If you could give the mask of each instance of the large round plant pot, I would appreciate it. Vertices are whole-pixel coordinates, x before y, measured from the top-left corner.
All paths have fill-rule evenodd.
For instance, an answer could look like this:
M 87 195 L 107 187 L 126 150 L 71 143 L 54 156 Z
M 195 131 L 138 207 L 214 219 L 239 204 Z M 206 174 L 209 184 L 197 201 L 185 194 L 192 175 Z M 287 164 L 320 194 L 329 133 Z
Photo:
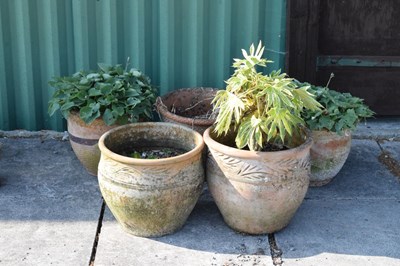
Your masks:
M 98 179 L 102 195 L 107 205 L 124 230 L 134 235 L 149 237 L 160 236 L 174 232 L 182 227 L 195 205 L 202 190 L 204 179 L 204 170 L 201 157 L 204 143 L 201 135 L 189 128 L 169 123 L 138 123 L 123 126 L 110 130 L 99 139 L 99 147 L 101 151 L 101 159 L 99 164 Z M 155 148 L 177 148 L 188 151 L 180 155 L 163 159 L 139 159 L 122 156 L 121 153 L 129 147 L 140 148 L 148 147 Z
M 215 118 L 212 114 L 212 107 L 211 103 L 218 89 L 198 87 L 199 88 L 185 88 L 173 91 L 157 99 L 156 103 L 156 107 L 162 121 L 166 122 L 170 122 L 183 125 L 192 128 L 201 134 L 215 122 Z
M 88 172 L 92 175 L 97 176 L 97 171 L 98 165 L 100 158 L 100 151 L 98 147 L 98 141 L 101 136 L 107 131 L 117 126 L 118 125 L 107 126 L 102 119 L 103 118 L 98 118 L 88 125 L 80 118 L 78 112 L 70 112 L 67 120 L 67 124 L 70 142 L 73 150 L 77 157 Z
M 235 230 L 251 234 L 261 234 L 275 232 L 283 228 L 288 224 L 305 197 L 309 184 L 310 162 L 310 150 L 312 141 L 308 134 L 304 139 L 300 140 L 296 147 L 284 151 L 266 152 L 257 152 L 242 150 L 231 147 L 233 137 L 218 137 L 209 127 L 204 134 L 204 140 L 210 151 L 208 155 L 206 172 L 209 189 L 226 223 Z
M 336 176 L 343 166 L 349 154 L 351 147 L 351 131 L 346 131 L 341 134 L 333 132 L 320 130 L 322 131 L 312 131 L 313 144 L 311 148 L 311 165 L 310 186 L 321 186 L 327 184 Z

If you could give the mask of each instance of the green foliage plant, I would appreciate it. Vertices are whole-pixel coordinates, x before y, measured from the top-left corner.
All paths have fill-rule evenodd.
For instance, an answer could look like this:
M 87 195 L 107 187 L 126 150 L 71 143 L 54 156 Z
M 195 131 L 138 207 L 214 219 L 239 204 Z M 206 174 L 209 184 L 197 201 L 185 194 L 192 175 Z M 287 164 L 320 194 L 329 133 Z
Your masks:
M 81 71 L 66 77 L 55 77 L 48 83 L 56 89 L 49 103 L 48 111 L 51 116 L 59 109 L 63 116 L 67 119 L 70 112 L 73 111 L 79 112 L 79 116 L 86 124 L 90 124 L 97 118 L 102 116 L 103 121 L 109 126 L 115 123 L 122 124 L 144 120 L 152 119 L 152 110 L 157 94 L 156 88 L 152 86 L 149 78 L 138 70 L 133 68 L 128 71 L 120 65 L 110 66 L 103 64 L 98 64 L 100 70 L 96 71 Z
M 320 110 L 304 110 L 302 115 L 308 127 L 312 130 L 326 130 L 340 134 L 347 130 L 353 131 L 361 120 L 373 116 L 374 112 L 370 110 L 368 106 L 364 104 L 362 99 L 353 96 L 349 93 L 342 93 L 332 90 L 327 87 L 315 86 L 308 83 L 302 83 L 298 82 L 299 86 L 310 86 L 310 92 L 316 95 L 316 99 L 324 108 Z M 331 78 L 333 78 L 334 74 L 331 74 Z
M 214 129 L 218 136 L 223 135 L 227 135 L 230 130 L 237 132 L 235 139 L 236 146 L 240 149 L 248 148 L 253 151 L 258 151 L 262 150 L 268 145 L 285 145 L 294 134 L 301 134 L 301 125 L 305 124 L 300 114 L 304 108 L 316 111 L 320 109 L 320 105 L 313 97 L 306 86 L 298 88 L 297 84 L 290 78 L 286 74 L 279 71 L 274 71 L 266 75 L 261 72 L 257 71 L 256 67 L 264 67 L 272 61 L 262 58 L 264 48 L 260 42 L 257 48 L 252 44 L 248 52 L 242 49 L 243 59 L 234 59 L 233 67 L 236 69 L 233 74 L 226 82 L 226 90 L 219 91 L 213 101 L 214 105 L 214 111 L 218 111 Z

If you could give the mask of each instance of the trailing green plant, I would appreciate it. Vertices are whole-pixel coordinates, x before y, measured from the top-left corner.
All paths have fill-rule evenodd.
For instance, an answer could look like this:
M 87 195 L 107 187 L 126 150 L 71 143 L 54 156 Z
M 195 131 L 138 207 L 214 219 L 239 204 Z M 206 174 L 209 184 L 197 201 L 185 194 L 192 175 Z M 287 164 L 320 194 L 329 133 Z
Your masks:
M 226 90 L 219 91 L 213 101 L 214 105 L 214 110 L 219 112 L 215 124 L 215 131 L 217 135 L 226 134 L 232 129 L 237 132 L 235 140 L 236 146 L 240 149 L 247 147 L 251 150 L 257 151 L 263 149 L 267 144 L 280 145 L 285 144 L 293 134 L 300 134 L 300 129 L 304 122 L 301 116 L 303 108 L 314 110 L 320 110 L 320 104 L 314 99 L 307 86 L 298 88 L 297 84 L 290 78 L 286 74 L 279 71 L 273 71 L 267 75 L 257 71 L 256 67 L 266 67 L 267 63 L 273 62 L 262 58 L 264 48 L 260 42 L 256 50 L 252 43 L 249 53 L 242 49 L 244 59 L 234 59 L 233 67 L 235 68 L 234 74 L 226 81 L 227 85 Z
M 150 79 L 137 69 L 131 69 L 128 71 L 120 65 L 110 66 L 103 64 L 98 64 L 99 71 L 81 71 L 66 77 L 55 77 L 48 83 L 56 89 L 49 103 L 48 111 L 51 116 L 59 109 L 64 117 L 68 118 L 69 112 L 74 111 L 79 112 L 80 117 L 86 124 L 90 124 L 97 118 L 101 116 L 104 121 L 107 125 L 111 125 L 115 123 L 123 124 L 145 120 L 152 119 L 152 111 L 155 101 L 157 92 L 155 87 L 151 85 Z
M 310 92 L 316 95 L 316 99 L 325 109 L 315 111 L 311 110 L 304 110 L 302 115 L 308 127 L 312 130 L 326 130 L 340 134 L 345 130 L 354 130 L 359 122 L 363 119 L 373 116 L 374 112 L 370 110 L 368 106 L 364 104 L 362 99 L 353 96 L 349 93 L 342 93 L 332 90 L 327 87 L 315 86 L 308 83 L 297 83 L 301 86 L 310 86 Z M 331 78 L 334 76 L 332 73 Z

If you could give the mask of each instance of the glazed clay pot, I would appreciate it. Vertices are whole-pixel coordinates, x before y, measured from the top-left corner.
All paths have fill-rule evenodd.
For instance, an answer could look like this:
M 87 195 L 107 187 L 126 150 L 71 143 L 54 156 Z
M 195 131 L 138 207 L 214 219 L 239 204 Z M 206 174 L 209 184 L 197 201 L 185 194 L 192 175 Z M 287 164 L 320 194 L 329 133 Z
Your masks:
M 346 131 L 341 134 L 338 134 L 334 132 L 324 131 L 312 131 L 312 137 L 314 142 L 311 148 L 311 167 L 310 186 L 321 186 L 328 183 L 336 176 L 343 166 L 349 154 L 351 147 L 351 131 Z
M 162 121 L 166 122 L 170 122 L 183 125 L 192 128 L 201 134 L 215 122 L 215 118 L 211 118 L 212 111 L 212 107 L 211 103 L 218 89 L 198 87 L 200 88 L 185 88 L 173 91 L 157 99 L 156 107 Z
M 123 126 L 113 129 L 103 135 L 99 141 L 99 147 L 101 151 L 101 159 L 99 164 L 98 179 L 102 195 L 107 205 L 124 230 L 129 233 L 139 236 L 151 237 L 160 236 L 174 232 L 182 227 L 195 205 L 201 193 L 204 181 L 204 170 L 201 157 L 204 143 L 201 135 L 186 127 L 169 123 L 138 123 Z M 185 154 L 163 159 L 136 159 L 120 155 L 127 147 L 178 148 L 188 151 Z
M 100 158 L 100 151 L 98 147 L 98 141 L 102 134 L 118 125 L 107 126 L 102 119 L 103 118 L 98 118 L 89 125 L 86 124 L 79 116 L 79 112 L 71 112 L 68 117 L 67 122 L 69 137 L 71 145 L 75 154 L 82 164 L 91 175 L 97 176 L 97 171 L 98 165 Z
M 208 155 L 206 172 L 208 185 L 211 193 L 226 223 L 235 230 L 251 234 L 261 234 L 275 232 L 285 227 L 289 222 L 302 202 L 308 189 L 310 168 L 310 150 L 312 141 L 309 135 L 303 140 L 299 140 L 298 146 L 284 151 L 266 152 L 258 152 L 242 150 L 232 148 L 230 143 L 234 142 L 231 137 L 217 137 L 210 127 L 205 132 L 203 137 L 210 151 Z

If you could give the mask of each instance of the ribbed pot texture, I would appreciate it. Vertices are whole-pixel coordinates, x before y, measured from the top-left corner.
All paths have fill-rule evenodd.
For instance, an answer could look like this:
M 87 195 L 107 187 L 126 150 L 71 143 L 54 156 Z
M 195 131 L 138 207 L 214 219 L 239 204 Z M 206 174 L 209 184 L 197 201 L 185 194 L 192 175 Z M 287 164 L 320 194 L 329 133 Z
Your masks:
M 219 89 L 198 87 L 199 88 L 184 88 L 173 91 L 157 99 L 156 107 L 162 121 L 180 124 L 192 128 L 201 134 L 216 121 L 215 119 L 210 117 L 212 110 L 211 102 Z
M 85 122 L 79 117 L 79 113 L 75 112 L 71 112 L 68 117 L 67 124 L 70 142 L 73 150 L 77 157 L 88 172 L 92 175 L 97 176 L 97 171 L 98 165 L 100 158 L 100 151 L 98 147 L 98 141 L 102 134 L 118 125 L 107 126 L 102 119 L 103 118 L 98 118 L 89 125 L 85 124 Z
M 309 185 L 310 163 L 310 149 L 313 142 L 309 136 L 298 146 L 285 151 L 267 152 L 256 152 L 237 149 L 223 144 L 229 142 L 216 136 L 209 127 L 205 132 L 203 137 L 210 151 L 208 155 L 206 172 L 209 189 L 226 223 L 235 230 L 251 234 L 261 234 L 275 232 L 283 228 L 288 224 L 305 197 Z
M 342 134 L 326 131 L 312 131 L 313 144 L 311 148 L 311 167 L 310 186 L 321 186 L 329 183 L 339 173 L 347 159 L 351 148 L 351 132 L 349 131 L 342 132 Z
M 204 181 L 204 171 L 201 158 L 204 143 L 201 135 L 186 127 L 169 123 L 138 123 L 118 127 L 104 134 L 99 141 L 99 145 L 101 152 L 101 159 L 99 165 L 98 178 L 101 192 L 107 205 L 124 230 L 134 235 L 149 237 L 160 236 L 174 232 L 182 227 L 195 205 L 201 193 Z M 137 159 L 119 155 L 126 147 L 139 148 L 145 147 L 158 148 L 178 148 L 187 151 L 185 154 L 163 159 Z

